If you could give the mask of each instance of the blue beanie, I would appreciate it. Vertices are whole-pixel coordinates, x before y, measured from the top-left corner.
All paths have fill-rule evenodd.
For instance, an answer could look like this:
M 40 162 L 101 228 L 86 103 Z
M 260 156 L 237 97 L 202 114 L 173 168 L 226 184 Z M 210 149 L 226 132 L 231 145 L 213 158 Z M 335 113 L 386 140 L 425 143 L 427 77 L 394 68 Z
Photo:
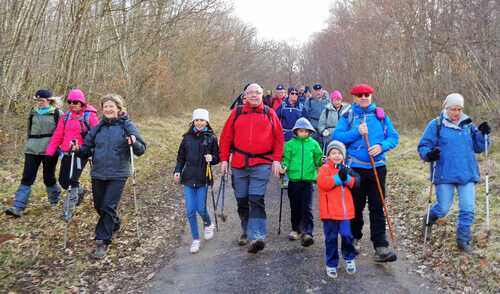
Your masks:
M 40 98 L 42 98 L 47 99 L 52 97 L 52 92 L 50 90 L 46 89 L 40 89 L 35 93 L 35 97 Z

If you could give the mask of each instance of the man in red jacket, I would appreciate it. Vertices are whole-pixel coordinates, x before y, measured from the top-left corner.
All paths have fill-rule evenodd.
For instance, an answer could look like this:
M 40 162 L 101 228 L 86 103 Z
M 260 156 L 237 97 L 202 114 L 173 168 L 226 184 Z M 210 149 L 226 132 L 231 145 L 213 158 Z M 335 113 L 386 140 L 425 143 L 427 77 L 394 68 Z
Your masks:
M 250 239 L 249 253 L 256 253 L 265 248 L 266 226 L 266 216 L 264 200 L 267 185 L 271 172 L 278 177 L 280 169 L 280 162 L 282 158 L 284 141 L 283 131 L 279 120 L 274 110 L 262 103 L 263 90 L 259 84 L 251 84 L 245 91 L 245 104 L 233 109 L 230 114 L 221 133 L 220 144 L 221 171 L 224 176 L 228 171 L 228 163 L 231 152 L 232 181 L 237 202 L 239 215 L 243 232 L 239 239 L 239 246 L 246 245 Z

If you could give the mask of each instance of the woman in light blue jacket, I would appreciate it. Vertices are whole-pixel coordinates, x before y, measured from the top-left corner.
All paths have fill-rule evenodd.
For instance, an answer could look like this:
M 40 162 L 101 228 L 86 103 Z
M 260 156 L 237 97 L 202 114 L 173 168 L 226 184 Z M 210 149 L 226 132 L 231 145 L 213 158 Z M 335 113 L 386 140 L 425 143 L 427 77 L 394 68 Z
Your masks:
M 428 221 L 423 224 L 429 226 L 428 232 L 437 219 L 446 216 L 453 203 L 453 195 L 456 188 L 458 193 L 459 211 L 457 229 L 457 244 L 460 250 L 471 253 L 472 249 L 470 242 L 472 238 L 471 227 L 474 222 L 475 210 L 475 185 L 480 179 L 479 170 L 475 154 L 485 151 L 485 139 L 491 130 L 487 122 L 483 122 L 477 127 L 473 124 L 471 119 L 463 113 L 464 97 L 456 92 L 447 96 L 443 105 L 443 110 L 437 119 L 430 120 L 419 142 L 418 151 L 421 158 L 431 164 L 434 175 L 431 177 L 436 188 L 437 202 L 432 205 Z

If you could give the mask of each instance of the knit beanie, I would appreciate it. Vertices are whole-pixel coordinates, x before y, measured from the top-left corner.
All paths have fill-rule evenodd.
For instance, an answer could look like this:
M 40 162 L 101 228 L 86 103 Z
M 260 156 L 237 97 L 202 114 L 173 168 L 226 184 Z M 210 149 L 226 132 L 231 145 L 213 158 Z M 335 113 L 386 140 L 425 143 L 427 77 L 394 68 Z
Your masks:
M 464 107 L 464 98 L 461 94 L 457 93 L 452 93 L 447 96 L 443 103 L 443 108 L 446 109 L 453 106 L 458 106 L 462 108 Z
M 197 119 L 201 119 L 207 121 L 205 122 L 209 122 L 209 113 L 206 109 L 198 108 L 193 111 L 192 119 L 193 121 Z
M 332 140 L 328 145 L 327 150 L 327 156 L 329 155 L 331 150 L 334 149 L 338 150 L 342 154 L 344 159 L 346 158 L 346 149 L 345 145 L 341 142 L 336 140 Z

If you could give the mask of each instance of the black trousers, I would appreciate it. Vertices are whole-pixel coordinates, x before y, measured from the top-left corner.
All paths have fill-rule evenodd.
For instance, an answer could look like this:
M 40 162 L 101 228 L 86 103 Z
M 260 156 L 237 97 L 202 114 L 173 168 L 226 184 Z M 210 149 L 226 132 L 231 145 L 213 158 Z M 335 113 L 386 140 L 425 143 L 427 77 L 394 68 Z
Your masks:
M 385 247 L 389 246 L 386 236 L 385 218 L 380 196 L 378 190 L 375 176 L 372 169 L 353 168 L 354 171 L 360 175 L 360 184 L 355 187 L 352 192 L 355 210 L 355 217 L 351 222 L 351 228 L 354 239 L 361 239 L 363 235 L 362 230 L 364 224 L 363 215 L 363 211 L 368 201 L 370 225 L 370 236 L 374 247 Z M 377 168 L 378 174 L 384 195 L 385 195 L 386 167 L 382 166 Z
M 291 220 L 292 230 L 301 233 L 312 235 L 313 231 L 312 197 L 313 191 L 313 186 L 311 182 L 300 181 L 298 182 L 289 181 L 288 186 L 288 197 L 290 202 L 291 216 Z
M 89 159 L 80 159 L 81 165 L 79 170 L 77 163 L 78 158 L 75 154 L 74 160 L 73 169 L 73 175 L 70 180 L 71 154 L 65 154 L 61 161 L 59 177 L 59 183 L 62 188 L 66 190 L 68 189 L 71 183 L 72 188 L 79 188 L 79 179 L 88 160 Z
M 111 243 L 113 231 L 115 231 L 120 225 L 120 219 L 117 212 L 118 205 L 122 195 L 127 178 L 111 180 L 104 180 L 92 179 L 92 187 L 94 207 L 99 215 L 99 219 L 95 231 L 95 240 L 102 240 L 107 244 Z
M 41 163 L 43 166 L 43 179 L 44 183 L 48 188 L 56 184 L 55 171 L 57 165 L 58 157 L 56 156 L 35 155 L 31 154 L 25 154 L 24 168 L 23 172 L 23 176 L 21 182 L 22 185 L 29 186 L 33 185 L 36 178 L 37 172 Z

